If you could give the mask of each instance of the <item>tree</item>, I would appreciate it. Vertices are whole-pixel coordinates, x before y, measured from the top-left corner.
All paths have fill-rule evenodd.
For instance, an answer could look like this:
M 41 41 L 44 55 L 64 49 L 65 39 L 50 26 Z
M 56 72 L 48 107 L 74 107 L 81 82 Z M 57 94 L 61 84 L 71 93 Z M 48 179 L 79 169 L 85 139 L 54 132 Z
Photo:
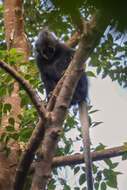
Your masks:
M 50 189 L 55 189 L 58 180 L 65 189 L 71 189 L 65 178 L 57 177 L 60 171 L 55 167 L 69 165 L 76 176 L 79 172 L 79 186 L 74 188 L 79 190 L 81 185 L 85 190 L 85 168 L 83 154 L 75 155 L 70 155 L 73 151 L 72 146 L 74 142 L 71 138 L 66 135 L 68 131 L 73 130 L 76 126 L 77 130 L 76 141 L 81 140 L 81 132 L 77 118 L 77 108 L 72 109 L 71 114 L 67 113 L 67 109 L 77 83 L 86 62 L 89 58 L 89 64 L 97 68 L 97 74 L 102 73 L 102 77 L 110 76 L 112 80 L 116 80 L 126 88 L 127 83 L 126 74 L 126 39 L 120 43 L 116 42 L 123 39 L 126 33 L 113 31 L 114 23 L 108 15 L 103 16 L 102 9 L 97 10 L 98 6 L 84 1 L 73 1 L 73 8 L 71 1 L 67 1 L 59 2 L 59 0 L 53 1 L 44 1 L 36 0 L 28 1 L 4 0 L 0 7 L 1 29 L 0 68 L 0 120 L 1 124 L 0 133 L 0 140 L 1 144 L 0 149 L 0 166 L 1 170 L 0 179 L 0 189 L 10 189 L 21 190 L 25 184 L 24 189 L 29 189 L 32 183 L 31 189 L 45 189 L 46 185 Z M 33 44 L 38 33 L 42 27 L 47 25 L 53 30 L 60 39 L 66 41 L 67 46 L 76 47 L 78 43 L 78 49 L 67 71 L 63 77 L 59 82 L 46 108 L 44 107 L 45 101 L 40 101 L 40 94 L 44 94 L 44 88 L 39 78 L 39 73 L 34 61 L 34 51 L 30 51 L 29 44 Z M 104 160 L 109 168 L 101 170 L 93 162 L 94 184 L 95 189 L 106 189 L 107 186 L 117 188 L 117 176 L 120 172 L 113 171 L 119 163 L 112 163 L 110 158 L 121 154 L 125 160 L 127 150 L 125 145 L 123 146 L 104 150 L 105 147 L 102 144 L 96 148 L 92 154 L 93 161 L 100 160 Z M 89 118 L 91 127 L 101 124 L 101 122 L 92 122 L 90 116 Z M 90 71 L 86 73 L 91 77 L 96 75 L 95 74 Z M 61 137 L 62 144 L 58 147 L 58 142 Z M 68 102 L 64 101 L 66 96 L 70 97 Z M 95 112 L 90 105 L 90 113 Z M 52 171 L 54 177 L 50 177 L 52 167 L 54 167 Z M 81 146 L 81 151 L 84 149 Z M 53 20 L 52 18 L 58 18 Z

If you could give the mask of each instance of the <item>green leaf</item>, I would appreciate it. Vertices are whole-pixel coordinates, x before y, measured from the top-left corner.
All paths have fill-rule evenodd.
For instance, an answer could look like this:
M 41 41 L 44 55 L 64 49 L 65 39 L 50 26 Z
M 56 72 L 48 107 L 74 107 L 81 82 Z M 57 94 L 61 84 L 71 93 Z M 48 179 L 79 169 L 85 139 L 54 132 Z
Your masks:
M 101 184 L 101 190 L 106 190 L 107 188 L 105 183 L 103 181 Z
M 32 77 L 28 74 L 26 74 L 25 77 L 26 80 L 28 80 Z
M 11 124 L 13 127 L 15 123 L 15 119 L 12 117 L 10 117 L 8 121 L 10 125 Z
M 3 112 L 6 113 L 7 113 L 8 110 L 10 112 L 12 107 L 11 104 L 4 104 Z
M 85 187 L 83 187 L 82 190 L 87 190 L 87 188 Z
M 84 182 L 85 184 L 86 178 L 85 174 L 81 174 L 79 179 L 79 183 L 81 186 Z
M 18 53 L 17 52 L 16 48 L 11 48 L 13 49 L 10 49 L 9 53 L 14 55 L 14 54 Z
M 103 150 L 105 149 L 105 144 L 104 146 L 101 142 L 99 145 L 99 146 L 96 147 L 96 151 Z
M 119 164 L 118 162 L 116 163 L 112 163 L 111 168 L 112 169 L 116 168 Z
M 33 130 L 28 128 L 25 128 L 21 130 L 20 135 L 20 140 L 24 142 L 27 142 L 29 139 L 31 135 Z
M 71 190 L 70 186 L 66 184 L 64 184 L 64 189 L 69 190 Z
M 100 66 L 98 66 L 97 69 L 97 74 L 99 75 L 101 71 L 102 67 Z
M 5 144 L 6 143 L 7 144 L 10 138 L 9 134 L 8 136 L 6 136 Z
M 108 165 L 110 169 L 113 169 L 117 167 L 119 163 L 118 162 L 114 163 L 112 163 L 111 159 L 104 159 L 104 162 Z
M 101 110 L 92 110 L 94 111 L 90 111 L 89 114 L 92 114 L 99 111 Z
M 96 174 L 97 172 L 97 168 L 98 170 L 97 166 L 93 165 L 93 173 Z
M 107 159 L 109 158 L 105 159 L 104 158 L 104 162 L 109 166 L 110 169 L 112 165 L 112 163 L 111 159 Z
M 100 182 L 102 178 L 102 171 L 100 171 L 97 173 L 96 180 L 98 182 Z
M 127 160 L 127 153 L 124 153 L 122 156 L 122 160 Z
M 10 96 L 12 92 L 13 92 L 14 88 L 14 83 L 10 83 L 8 87 L 8 92 Z
M 87 76 L 92 77 L 96 77 L 96 75 L 91 71 L 87 71 L 86 74 L 87 72 Z
M 10 137 L 14 139 L 16 142 L 18 140 L 19 136 L 19 134 L 17 133 L 13 133 L 15 134 L 10 134 Z
M 3 57 L 5 57 L 9 55 L 9 52 L 5 50 L 0 50 L 0 55 L 1 53 Z
M 3 132 L 0 138 L 0 142 L 2 142 L 4 139 L 6 135 L 5 131 L 4 134 Z
M 0 98 L 2 98 L 6 95 L 7 89 L 5 87 L 1 87 L 0 90 Z
M 126 146 L 127 148 L 127 142 L 124 142 L 124 146 Z
M 115 188 L 117 188 L 117 183 L 116 176 L 112 177 L 113 178 L 105 183 L 110 187 Z
M 80 190 L 80 188 L 78 187 L 74 187 L 74 190 Z
M 28 103 L 30 100 L 27 94 L 23 94 L 21 97 L 21 101 L 20 104 L 21 108 L 22 108 L 27 105 L 28 105 Z
M 14 126 L 6 126 L 6 130 L 9 132 L 14 132 L 15 130 Z
M 106 184 L 111 187 L 113 188 L 117 188 L 117 178 L 116 177 L 119 173 L 112 171 L 113 170 L 104 169 L 103 171 L 104 177 L 105 175 Z
M 6 83 L 10 83 L 8 82 L 12 81 L 13 77 L 11 75 L 7 75 L 6 79 L 5 80 Z
M 99 183 L 94 183 L 94 186 L 96 190 L 100 189 L 99 188 Z
M 104 122 L 93 122 L 92 125 L 92 127 L 98 126 L 99 125 L 103 123 Z
M 0 111 L 1 111 L 3 107 L 3 103 L 0 103 Z
M 21 121 L 22 120 L 24 119 L 23 115 L 19 114 L 18 113 L 18 117 Z
M 74 169 L 74 174 L 76 174 L 80 171 L 80 167 L 79 166 L 75 168 Z

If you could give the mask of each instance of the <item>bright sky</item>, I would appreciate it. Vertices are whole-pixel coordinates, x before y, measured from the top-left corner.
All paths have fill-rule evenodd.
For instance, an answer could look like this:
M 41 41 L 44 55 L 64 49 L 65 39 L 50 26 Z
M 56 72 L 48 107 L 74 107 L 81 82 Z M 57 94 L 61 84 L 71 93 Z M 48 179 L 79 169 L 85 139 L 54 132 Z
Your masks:
M 95 145 L 99 143 L 100 142 L 109 147 L 121 146 L 125 142 L 127 142 L 127 89 L 124 89 L 119 86 L 116 82 L 112 82 L 111 79 L 107 78 L 102 80 L 101 77 L 97 77 L 99 78 L 94 78 L 90 80 L 90 87 L 89 94 L 91 102 L 94 107 L 94 109 L 98 109 L 101 110 L 93 115 L 93 119 L 96 121 L 103 121 L 103 124 L 100 125 L 96 127 L 91 130 L 91 139 L 93 144 Z M 118 178 L 119 190 L 126 190 L 127 186 L 127 161 L 121 161 L 121 157 L 117 157 L 119 158 L 115 158 L 115 162 L 119 161 L 122 163 L 116 169 L 124 174 L 122 175 Z M 109 188 L 106 190 L 114 190 L 110 188 Z

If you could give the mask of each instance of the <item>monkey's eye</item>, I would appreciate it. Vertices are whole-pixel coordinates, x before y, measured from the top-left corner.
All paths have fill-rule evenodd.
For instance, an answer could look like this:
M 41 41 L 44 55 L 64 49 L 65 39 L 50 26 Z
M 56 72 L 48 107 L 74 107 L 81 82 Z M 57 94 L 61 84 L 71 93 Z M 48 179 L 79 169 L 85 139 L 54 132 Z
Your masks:
M 49 55 L 53 53 L 54 53 L 54 48 L 50 47 L 48 47 L 44 49 L 43 52 L 44 54 Z
M 53 52 L 54 54 L 54 48 L 52 47 L 48 47 L 47 50 L 48 48 L 48 52 L 52 54 Z

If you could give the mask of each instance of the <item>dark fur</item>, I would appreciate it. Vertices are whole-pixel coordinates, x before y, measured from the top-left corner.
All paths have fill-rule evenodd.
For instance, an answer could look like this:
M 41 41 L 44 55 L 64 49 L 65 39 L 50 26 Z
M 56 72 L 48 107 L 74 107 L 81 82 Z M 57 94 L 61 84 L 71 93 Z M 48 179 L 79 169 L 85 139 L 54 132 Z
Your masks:
M 64 72 L 67 68 L 75 52 L 74 50 L 61 43 L 57 40 L 54 37 L 47 29 L 44 29 L 40 32 L 39 37 L 36 43 L 36 50 L 37 54 L 36 59 L 37 65 L 39 69 L 41 74 L 41 78 L 44 83 L 46 90 L 47 96 L 52 92 L 55 87 L 57 83 L 60 79 L 64 73 Z M 86 101 L 87 94 L 88 90 L 88 86 L 87 79 L 85 72 L 83 72 L 79 81 L 73 97 L 71 103 L 71 105 L 74 105 L 83 101 Z

